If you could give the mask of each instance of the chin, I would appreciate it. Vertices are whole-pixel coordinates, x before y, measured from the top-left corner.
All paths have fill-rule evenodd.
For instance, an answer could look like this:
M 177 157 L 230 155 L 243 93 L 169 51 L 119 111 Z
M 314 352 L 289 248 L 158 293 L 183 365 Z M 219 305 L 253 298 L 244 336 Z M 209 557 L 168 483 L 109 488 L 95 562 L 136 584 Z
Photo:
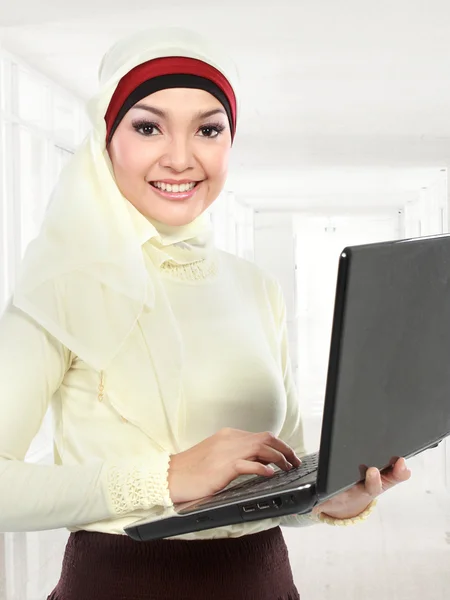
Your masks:
M 180 218 L 174 219 L 164 218 L 158 219 L 159 222 L 165 225 L 173 227 L 181 227 L 189 224 L 193 221 L 194 221 L 196 217 L 192 218 L 188 218 L 184 219 Z
M 150 219 L 158 222 L 168 226 L 177 227 L 188 225 L 201 215 L 204 211 L 196 211 L 194 212 L 190 211 L 183 214 L 169 214 L 168 212 L 161 214 L 147 214 L 146 216 Z
M 201 202 L 194 205 L 189 203 L 169 206 L 157 206 L 159 210 L 149 211 L 146 216 L 152 220 L 159 222 L 168 226 L 178 227 L 187 225 L 195 220 L 206 211 L 208 207 L 205 203 Z

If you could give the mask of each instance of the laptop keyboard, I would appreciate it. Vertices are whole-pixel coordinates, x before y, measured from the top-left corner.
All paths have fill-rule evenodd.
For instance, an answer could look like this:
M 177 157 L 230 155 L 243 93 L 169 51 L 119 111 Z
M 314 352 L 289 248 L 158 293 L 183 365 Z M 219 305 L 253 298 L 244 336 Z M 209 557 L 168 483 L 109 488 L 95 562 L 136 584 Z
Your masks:
M 303 478 L 317 471 L 318 465 L 318 453 L 302 457 L 302 463 L 298 468 L 294 468 L 289 471 L 278 470 L 272 477 L 257 476 L 235 484 L 230 484 L 230 486 L 208 498 L 201 499 L 197 502 L 188 504 L 182 508 L 180 507 L 177 512 L 181 515 L 190 513 L 200 509 L 204 510 L 219 507 L 226 503 L 237 501 L 256 494 L 264 495 L 265 491 L 271 493 L 280 488 L 290 484 L 294 484 Z
M 214 499 L 220 500 L 220 502 L 239 499 L 240 496 L 246 496 L 250 493 L 260 493 L 277 489 L 279 487 L 283 487 L 300 479 L 316 471 L 318 467 L 318 452 L 301 458 L 302 464 L 297 468 L 286 471 L 280 470 L 270 477 L 259 476 L 232 486 L 214 495 Z

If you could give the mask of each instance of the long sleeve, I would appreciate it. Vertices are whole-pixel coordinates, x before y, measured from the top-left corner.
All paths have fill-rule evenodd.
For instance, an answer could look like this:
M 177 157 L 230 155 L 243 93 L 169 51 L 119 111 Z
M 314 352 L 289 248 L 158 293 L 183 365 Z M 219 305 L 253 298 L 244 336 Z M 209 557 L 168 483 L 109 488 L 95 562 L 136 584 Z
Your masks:
M 79 466 L 50 466 L 25 463 L 24 458 L 33 439 L 40 427 L 51 400 L 63 381 L 65 374 L 70 367 L 71 355 L 68 350 L 20 310 L 10 305 L 0 319 L 0 531 L 33 531 L 79 526 L 128 514 L 141 509 L 146 510 L 156 505 L 168 506 L 172 504 L 169 494 L 167 476 L 170 456 L 163 452 L 154 452 L 146 462 L 129 457 L 118 463 L 88 462 Z
M 292 447 L 300 458 L 307 454 L 304 443 L 304 438 L 303 425 L 297 391 L 292 370 L 290 357 L 288 335 L 286 317 L 286 306 L 281 288 L 277 283 L 277 300 L 275 304 L 278 308 L 276 311 L 276 315 L 278 326 L 282 368 L 287 401 L 287 407 L 285 420 L 279 436 L 282 440 Z M 298 527 L 310 526 L 319 522 L 311 513 L 303 515 L 289 515 L 281 518 L 281 526 Z

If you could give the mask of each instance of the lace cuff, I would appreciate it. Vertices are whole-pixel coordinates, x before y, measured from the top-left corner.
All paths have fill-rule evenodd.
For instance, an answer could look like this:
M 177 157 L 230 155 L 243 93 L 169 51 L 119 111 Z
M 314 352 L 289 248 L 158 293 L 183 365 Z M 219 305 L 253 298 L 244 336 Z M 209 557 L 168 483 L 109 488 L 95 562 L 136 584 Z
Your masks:
M 374 510 L 377 504 L 377 499 L 374 499 L 363 512 L 355 517 L 351 518 L 344 519 L 340 519 L 328 516 L 324 513 L 320 513 L 317 517 L 321 522 L 329 525 L 336 526 L 347 526 L 356 524 L 365 521 L 370 515 Z
M 108 495 L 114 512 L 117 516 L 131 513 L 137 510 L 146 510 L 156 505 L 160 506 L 169 507 L 173 505 L 169 492 L 168 481 L 168 472 L 170 460 L 170 454 L 163 454 L 159 463 L 149 464 L 143 461 L 132 463 L 117 464 L 109 467 L 107 475 L 107 481 Z
M 323 513 L 316 514 L 312 513 L 287 515 L 281 518 L 281 526 L 294 527 L 303 527 L 321 523 L 325 523 L 334 526 L 347 526 L 359 523 L 367 519 L 374 510 L 377 503 L 375 498 L 363 512 L 355 517 L 347 519 L 338 519 L 327 515 Z

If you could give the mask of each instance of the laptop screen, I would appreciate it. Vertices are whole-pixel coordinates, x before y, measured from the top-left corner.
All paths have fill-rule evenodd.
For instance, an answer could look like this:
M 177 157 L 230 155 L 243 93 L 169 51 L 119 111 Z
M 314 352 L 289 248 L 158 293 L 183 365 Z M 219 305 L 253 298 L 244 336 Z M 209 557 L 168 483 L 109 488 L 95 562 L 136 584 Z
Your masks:
M 340 258 L 321 442 L 318 481 L 318 496 L 328 496 L 362 479 L 368 466 L 383 468 L 402 456 L 408 457 L 448 435 L 450 431 L 450 235 L 349 247 L 344 250 Z

